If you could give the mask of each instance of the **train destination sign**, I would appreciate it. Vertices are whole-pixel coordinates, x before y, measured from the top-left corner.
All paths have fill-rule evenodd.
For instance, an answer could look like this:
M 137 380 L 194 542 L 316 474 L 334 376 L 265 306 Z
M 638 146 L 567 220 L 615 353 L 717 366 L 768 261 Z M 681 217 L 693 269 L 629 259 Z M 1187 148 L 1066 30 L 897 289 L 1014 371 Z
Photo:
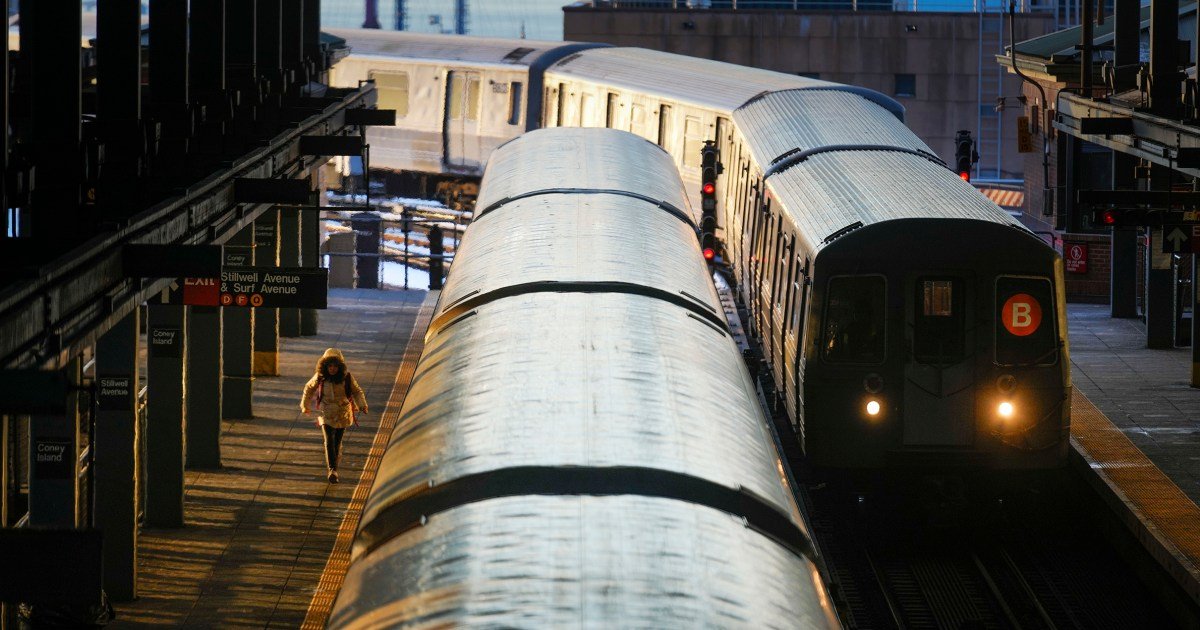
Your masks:
M 327 308 L 328 270 L 323 268 L 279 268 L 223 267 L 218 283 L 219 305 L 241 307 Z

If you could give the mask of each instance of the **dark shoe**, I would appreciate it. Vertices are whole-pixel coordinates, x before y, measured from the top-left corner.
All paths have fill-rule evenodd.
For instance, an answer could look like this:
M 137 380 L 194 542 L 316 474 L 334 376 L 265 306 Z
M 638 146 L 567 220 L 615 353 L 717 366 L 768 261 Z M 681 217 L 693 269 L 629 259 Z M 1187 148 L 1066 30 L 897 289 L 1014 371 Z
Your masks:
M 328 482 L 334 484 L 339 483 L 339 479 L 337 471 L 331 469 L 328 474 Z

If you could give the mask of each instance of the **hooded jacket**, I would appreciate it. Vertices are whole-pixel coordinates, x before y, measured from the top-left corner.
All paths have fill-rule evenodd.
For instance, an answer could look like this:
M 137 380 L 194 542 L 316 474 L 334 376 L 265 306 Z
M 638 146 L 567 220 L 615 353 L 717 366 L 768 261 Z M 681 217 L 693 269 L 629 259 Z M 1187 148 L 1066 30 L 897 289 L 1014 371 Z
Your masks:
M 334 348 L 328 348 L 317 362 L 315 374 L 305 385 L 301 401 L 301 411 L 307 413 L 312 409 L 318 409 L 320 424 L 337 428 L 346 428 L 354 424 L 353 413 L 354 409 L 368 411 L 364 393 L 348 370 L 342 353 Z M 330 378 L 325 372 L 325 366 L 332 361 L 339 365 L 338 377 Z

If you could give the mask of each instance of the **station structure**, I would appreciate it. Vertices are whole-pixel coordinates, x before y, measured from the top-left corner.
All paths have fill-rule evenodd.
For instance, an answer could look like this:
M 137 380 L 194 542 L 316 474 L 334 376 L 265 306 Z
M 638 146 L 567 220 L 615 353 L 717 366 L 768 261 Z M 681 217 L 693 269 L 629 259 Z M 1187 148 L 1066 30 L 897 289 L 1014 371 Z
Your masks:
M 0 596 L 0 627 L 16 627 L 18 615 L 68 624 L 107 618 L 106 598 L 115 608 L 115 626 L 217 626 L 231 624 L 324 627 L 349 562 L 351 539 L 414 371 L 438 292 L 327 289 L 318 216 L 327 157 L 366 155 L 363 127 L 394 122 L 389 112 L 376 110 L 373 83 L 339 90 L 325 86 L 325 73 L 345 52 L 341 42 L 320 32 L 319 0 L 191 0 L 151 0 L 148 29 L 138 0 L 109 0 L 88 37 L 76 0 L 22 1 L 18 53 L 2 61 L 11 89 L 3 92 L 0 197 L 5 208 L 0 251 Z M 1027 75 L 1024 103 L 1032 142 L 1049 148 L 1026 156 L 1027 190 L 1029 227 L 1051 233 L 1064 257 L 1076 301 L 1068 308 L 1075 408 L 1070 469 L 1094 489 L 1130 542 L 1121 554 L 1148 556 L 1140 578 L 1162 595 L 1174 623 L 1200 620 L 1200 468 L 1194 464 L 1200 400 L 1182 373 L 1200 363 L 1182 344 L 1196 291 L 1180 292 L 1180 280 L 1197 277 L 1188 265 L 1198 201 L 1192 182 L 1200 172 L 1196 87 L 1172 37 L 1191 10 L 1163 0 L 1145 8 L 1118 0 L 1115 15 L 1094 31 L 1085 9 L 1084 26 L 1023 42 L 997 61 Z M 327 346 L 344 349 L 374 411 L 346 439 L 344 484 L 325 482 L 319 434 L 295 404 L 316 359 Z M 1113 274 L 1101 291 L 1070 275 L 1070 244 L 1086 244 L 1093 253 L 1086 274 Z M 1139 29 L 1152 34 L 1149 65 L 1134 57 Z

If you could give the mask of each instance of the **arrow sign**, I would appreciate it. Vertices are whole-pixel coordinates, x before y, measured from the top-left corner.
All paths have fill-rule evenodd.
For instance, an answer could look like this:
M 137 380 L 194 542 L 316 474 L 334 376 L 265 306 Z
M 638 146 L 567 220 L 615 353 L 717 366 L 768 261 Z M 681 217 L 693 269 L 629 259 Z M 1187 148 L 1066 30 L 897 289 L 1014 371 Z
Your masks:
M 1190 243 L 1191 238 L 1190 231 L 1186 232 L 1178 226 L 1164 226 L 1163 231 L 1163 253 L 1179 253 L 1191 250 Z

